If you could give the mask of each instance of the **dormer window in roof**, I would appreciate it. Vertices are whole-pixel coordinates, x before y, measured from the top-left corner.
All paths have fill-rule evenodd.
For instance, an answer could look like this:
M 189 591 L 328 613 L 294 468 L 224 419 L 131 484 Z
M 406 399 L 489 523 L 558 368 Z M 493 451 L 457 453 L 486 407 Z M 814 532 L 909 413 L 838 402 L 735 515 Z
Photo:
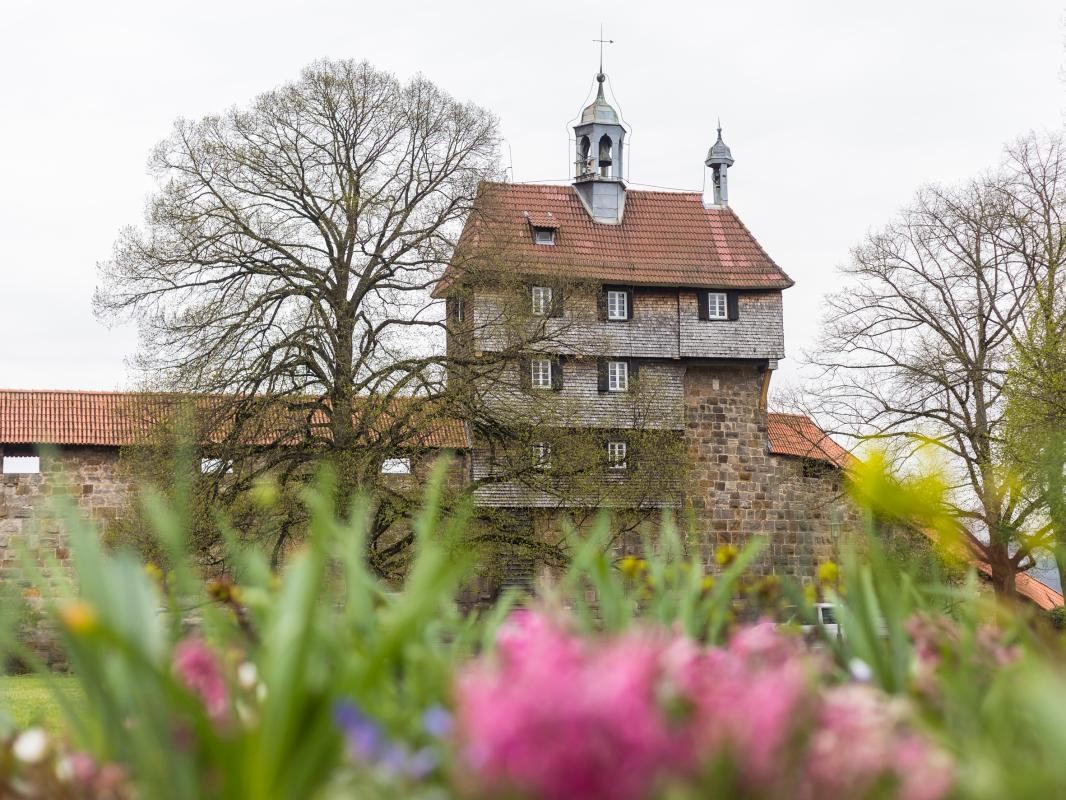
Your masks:
M 538 245 L 546 245 L 550 246 L 555 244 L 558 222 L 552 212 L 526 211 L 523 213 L 532 230 L 534 243 Z
M 534 230 L 534 242 L 538 245 L 555 245 L 555 229 L 549 228 L 536 227 Z

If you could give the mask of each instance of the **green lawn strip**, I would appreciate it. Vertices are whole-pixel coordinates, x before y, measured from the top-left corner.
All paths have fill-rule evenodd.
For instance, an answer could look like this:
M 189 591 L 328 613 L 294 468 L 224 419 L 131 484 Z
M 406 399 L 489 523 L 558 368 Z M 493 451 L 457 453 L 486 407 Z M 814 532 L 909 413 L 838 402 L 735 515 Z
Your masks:
M 76 679 L 70 676 L 52 676 L 49 680 L 38 676 L 0 676 L 0 709 L 20 728 L 32 725 L 40 725 L 50 730 L 57 730 L 62 725 L 63 717 L 60 707 L 52 691 L 53 686 L 77 703 L 82 700 Z

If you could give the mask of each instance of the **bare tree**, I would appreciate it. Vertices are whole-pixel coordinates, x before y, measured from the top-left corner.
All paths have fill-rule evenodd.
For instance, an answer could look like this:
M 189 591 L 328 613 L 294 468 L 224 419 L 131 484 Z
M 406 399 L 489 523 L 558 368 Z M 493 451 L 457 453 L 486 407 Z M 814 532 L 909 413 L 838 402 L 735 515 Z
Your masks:
M 1006 435 L 1001 457 L 1017 474 L 1028 499 L 1040 510 L 1033 537 L 1043 539 L 1055 557 L 1061 583 L 1066 586 L 1066 284 L 1066 148 L 1061 134 L 1046 136 L 1029 135 L 1009 148 L 1006 177 L 1000 192 L 1007 209 L 1009 225 L 1002 232 L 1003 239 L 1017 254 L 1034 287 L 1021 324 L 1014 329 L 1014 343 L 1006 389 Z
M 477 106 L 460 103 L 420 76 L 405 84 L 365 63 L 323 61 L 306 68 L 299 81 L 259 96 L 247 107 L 197 121 L 178 120 L 171 135 L 156 148 L 150 163 L 161 187 L 149 200 L 145 227 L 124 229 L 111 261 L 100 266 L 104 283 L 95 300 L 102 317 L 129 315 L 139 322 L 143 341 L 139 362 L 149 387 L 215 397 L 202 428 L 213 436 L 216 451 L 255 456 L 255 466 L 228 480 L 227 489 L 236 492 L 264 470 L 289 478 L 326 453 L 336 462 L 344 489 L 382 485 L 378 477 L 383 459 L 401 452 L 451 410 L 444 399 L 443 304 L 430 298 L 429 289 L 451 257 L 462 223 L 473 207 L 481 180 L 497 176 L 498 138 L 496 118 Z M 436 404 L 409 402 L 432 396 Z
M 486 419 L 482 387 L 495 385 L 524 354 L 566 334 L 566 324 L 529 316 L 525 269 L 508 241 L 493 241 L 479 217 L 496 213 L 484 182 L 498 177 L 498 125 L 490 112 L 452 98 L 421 76 L 405 84 L 365 63 L 323 61 L 306 68 L 298 81 L 261 95 L 248 106 L 197 121 L 179 120 L 150 160 L 160 187 L 149 200 L 144 227 L 123 230 L 110 261 L 101 265 L 102 284 L 95 301 L 99 316 L 137 320 L 143 340 L 138 360 L 146 388 L 179 396 L 196 395 L 195 436 L 215 462 L 197 486 L 205 507 L 251 513 L 247 491 L 266 475 L 294 492 L 323 458 L 335 465 L 341 502 L 357 490 L 374 494 L 377 509 L 369 540 L 371 562 L 383 573 L 401 572 L 411 532 L 395 525 L 419 499 L 421 482 L 382 476 L 382 465 L 394 457 L 427 460 L 462 420 Z M 527 393 L 518 416 L 483 425 L 482 436 L 501 442 L 522 441 L 552 416 L 549 404 Z M 496 292 L 524 300 L 476 322 L 460 312 L 463 292 L 476 289 L 483 280 Z M 246 525 L 246 531 L 267 530 L 275 562 L 300 523 L 288 512 L 273 526 Z M 459 345 L 474 340 L 471 325 L 506 331 L 505 341 L 490 352 Z M 464 280 L 436 300 L 431 293 L 448 266 Z M 600 453 L 587 453 L 585 469 L 602 470 Z M 508 476 L 520 479 L 532 473 L 528 458 Z M 159 441 L 175 443 L 173 424 L 160 432 Z M 205 528 L 214 528 L 210 513 L 204 513 Z
M 843 272 L 848 284 L 830 298 L 818 351 L 807 358 L 820 369 L 818 406 L 850 434 L 881 439 L 905 461 L 924 445 L 938 450 L 954 483 L 953 505 L 966 541 L 975 554 L 990 565 L 996 592 L 1012 593 L 1015 573 L 1031 566 L 1041 539 L 1026 532 L 1035 508 L 1000 463 L 1005 383 L 1016 330 L 1020 327 L 1035 281 L 1008 235 L 1011 211 L 1003 193 L 1009 180 L 999 172 L 956 189 L 926 188 L 898 218 L 855 248 Z

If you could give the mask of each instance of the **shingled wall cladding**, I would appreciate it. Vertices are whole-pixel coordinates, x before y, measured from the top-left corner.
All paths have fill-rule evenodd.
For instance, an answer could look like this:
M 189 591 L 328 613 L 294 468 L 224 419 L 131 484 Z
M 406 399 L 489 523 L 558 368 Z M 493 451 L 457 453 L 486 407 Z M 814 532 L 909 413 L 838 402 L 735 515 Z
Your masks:
M 721 544 L 744 545 L 757 535 L 768 536 L 768 547 L 760 561 L 761 571 L 810 579 L 817 564 L 833 557 L 838 535 L 856 525 L 855 512 L 842 497 L 839 472 L 830 469 L 817 477 L 804 477 L 803 459 L 769 454 L 767 442 L 766 413 L 757 406 L 762 375 L 755 367 L 689 367 L 685 380 L 686 448 L 692 467 L 686 490 L 686 504 L 693 508 L 700 537 L 701 556 L 707 564 L 713 563 L 713 551 Z
M 635 288 L 633 292 L 632 319 L 625 321 L 597 321 L 597 289 L 582 288 L 568 291 L 564 299 L 562 318 L 546 320 L 543 346 L 533 348 L 565 353 L 608 354 L 619 357 L 664 358 L 695 357 L 712 358 L 779 359 L 784 357 L 782 299 L 779 291 L 740 293 L 739 298 L 739 319 L 699 321 L 695 291 Z M 506 338 L 502 328 L 494 323 L 505 316 L 499 292 L 479 287 L 473 305 L 476 348 L 488 351 L 504 349 Z
M 507 418 L 510 411 L 521 420 L 561 426 L 583 426 L 607 428 L 678 429 L 683 428 L 682 403 L 684 365 L 675 363 L 642 363 L 632 392 L 599 392 L 597 359 L 569 357 L 562 362 L 562 386 L 560 390 L 519 391 L 519 365 L 511 365 L 487 394 L 490 409 L 501 418 Z
M 680 295 L 680 343 L 682 357 L 764 359 L 780 359 L 784 357 L 784 345 L 782 299 L 781 292 L 745 294 L 739 295 L 739 314 L 737 320 L 699 320 L 697 314 L 697 297 L 695 291 L 682 291 Z

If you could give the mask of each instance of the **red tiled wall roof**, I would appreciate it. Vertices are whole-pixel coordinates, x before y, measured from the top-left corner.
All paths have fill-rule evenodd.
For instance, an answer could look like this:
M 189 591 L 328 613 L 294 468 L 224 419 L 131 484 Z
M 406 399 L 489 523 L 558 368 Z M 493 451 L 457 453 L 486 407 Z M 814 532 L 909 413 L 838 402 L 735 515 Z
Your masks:
M 45 444 L 60 445 L 87 445 L 119 447 L 146 441 L 154 425 L 163 420 L 180 398 L 161 394 L 108 392 L 0 390 L 0 444 L 17 445 Z M 465 428 L 460 420 L 434 418 L 426 431 L 417 437 L 419 444 L 426 447 L 462 449 L 466 447 Z
M 492 248 L 507 247 L 508 257 L 522 272 L 642 285 L 750 289 L 785 289 L 794 283 L 773 261 L 730 207 L 705 208 L 698 193 L 651 191 L 627 191 L 622 224 L 614 225 L 593 222 L 571 185 L 486 184 L 478 213 L 468 223 L 459 246 L 473 252 L 482 243 L 491 243 Z M 555 246 L 534 245 L 530 224 L 537 225 L 550 218 L 557 227 Z M 446 274 L 438 294 L 458 276 L 452 271 Z
M 806 416 L 770 412 L 768 416 L 768 438 L 771 453 L 826 461 L 840 467 L 846 467 L 852 458 L 848 452 L 825 433 L 813 420 Z

